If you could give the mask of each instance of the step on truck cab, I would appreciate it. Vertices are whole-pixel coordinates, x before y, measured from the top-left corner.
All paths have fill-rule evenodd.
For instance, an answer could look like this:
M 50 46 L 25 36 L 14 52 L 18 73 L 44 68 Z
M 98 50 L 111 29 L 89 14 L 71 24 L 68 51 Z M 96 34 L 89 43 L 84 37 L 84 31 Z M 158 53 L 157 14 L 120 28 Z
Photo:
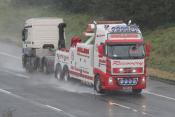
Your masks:
M 140 30 L 136 24 L 127 24 L 121 21 L 94 21 L 93 23 L 89 24 L 85 33 L 84 34 L 86 37 L 86 41 L 84 42 L 78 37 L 73 37 L 71 41 L 71 47 L 68 49 L 57 50 L 55 58 L 55 77 L 66 81 L 71 78 L 78 79 L 88 84 L 92 84 L 97 92 L 100 93 L 104 92 L 106 90 L 110 90 L 114 91 L 115 90 L 132 89 L 133 93 L 141 93 L 142 89 L 146 89 L 147 69 L 146 62 L 149 56 L 150 47 L 149 44 L 145 44 Z
M 65 24 L 62 18 L 46 17 L 42 18 L 33 18 L 26 20 L 24 28 L 22 32 L 22 41 L 23 45 L 22 52 L 23 53 L 22 58 L 23 67 L 28 71 L 31 72 L 37 70 L 43 71 L 47 73 L 50 73 L 55 70 L 53 70 L 54 62 L 55 50 L 59 48 L 64 48 L 65 46 L 64 34 L 64 30 Z

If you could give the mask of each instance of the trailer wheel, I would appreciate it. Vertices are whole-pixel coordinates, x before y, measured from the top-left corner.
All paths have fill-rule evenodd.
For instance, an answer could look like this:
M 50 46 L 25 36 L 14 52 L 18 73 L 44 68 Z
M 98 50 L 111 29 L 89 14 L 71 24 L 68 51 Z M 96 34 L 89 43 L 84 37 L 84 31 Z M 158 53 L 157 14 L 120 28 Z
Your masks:
M 101 76 L 97 75 L 95 77 L 94 85 L 94 89 L 95 89 L 97 93 L 104 93 L 104 91 L 101 86 L 101 82 L 100 77 Z
M 22 65 L 24 69 L 26 66 L 26 55 L 22 55 Z
M 40 58 L 38 57 L 36 57 L 35 68 L 37 71 L 39 68 L 40 62 Z
M 70 77 L 68 67 L 66 66 L 63 68 L 62 77 L 65 82 L 69 81 Z
M 45 74 L 49 74 L 49 70 L 47 60 L 46 58 L 44 61 L 43 67 L 43 71 Z
M 27 63 L 26 66 L 26 70 L 28 73 L 32 73 L 34 71 L 33 68 L 32 66 L 31 68 L 31 65 Z
M 55 78 L 58 80 L 62 80 L 61 73 L 62 71 L 61 66 L 62 65 L 58 64 L 56 66 L 55 74 Z
M 132 89 L 132 93 L 135 94 L 141 94 L 142 90 L 143 89 Z
M 26 63 L 25 67 L 27 72 L 32 73 L 34 71 L 33 62 L 32 63 L 33 58 L 31 57 L 27 57 L 26 59 Z

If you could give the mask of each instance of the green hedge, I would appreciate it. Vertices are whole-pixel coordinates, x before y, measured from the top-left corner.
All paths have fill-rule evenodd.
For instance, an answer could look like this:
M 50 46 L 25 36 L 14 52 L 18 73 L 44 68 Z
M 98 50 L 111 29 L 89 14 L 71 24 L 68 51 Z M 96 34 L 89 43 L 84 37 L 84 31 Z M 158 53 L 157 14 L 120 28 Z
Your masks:
M 131 19 L 138 24 L 140 24 L 142 28 L 143 27 L 150 28 L 154 28 L 160 25 L 175 22 L 175 0 L 12 0 L 13 2 L 14 3 L 22 5 L 38 5 L 47 4 L 51 5 L 55 8 L 61 9 L 60 8 L 60 7 L 65 11 L 73 13 L 83 13 L 93 16 L 101 17 L 104 19 L 123 19 L 127 21 L 127 20 Z

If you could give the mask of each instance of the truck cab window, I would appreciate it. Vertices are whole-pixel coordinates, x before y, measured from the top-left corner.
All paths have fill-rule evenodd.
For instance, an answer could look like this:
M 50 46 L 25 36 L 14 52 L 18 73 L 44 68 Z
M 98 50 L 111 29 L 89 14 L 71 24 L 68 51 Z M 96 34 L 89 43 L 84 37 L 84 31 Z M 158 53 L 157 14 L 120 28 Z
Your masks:
M 107 51 L 106 49 L 107 53 L 107 56 L 114 59 L 139 59 L 144 58 L 145 55 L 144 48 L 143 44 L 119 44 L 117 45 L 108 45 L 107 47 Z
M 27 29 L 23 29 L 22 34 L 22 39 L 23 41 L 27 40 L 28 36 L 28 30 Z

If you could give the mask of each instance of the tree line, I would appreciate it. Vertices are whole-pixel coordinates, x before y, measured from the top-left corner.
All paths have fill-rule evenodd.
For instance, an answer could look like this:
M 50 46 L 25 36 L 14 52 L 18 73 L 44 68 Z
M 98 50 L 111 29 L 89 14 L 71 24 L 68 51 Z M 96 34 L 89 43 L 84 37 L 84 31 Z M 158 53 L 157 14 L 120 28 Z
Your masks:
M 174 23 L 175 21 L 175 0 L 12 0 L 14 4 L 27 5 L 51 5 L 55 8 L 61 9 L 67 12 L 74 13 L 81 13 L 104 18 L 102 19 L 121 20 L 126 20 L 126 21 L 131 19 L 135 22 L 139 24 L 148 28 L 153 28 L 163 24 Z

